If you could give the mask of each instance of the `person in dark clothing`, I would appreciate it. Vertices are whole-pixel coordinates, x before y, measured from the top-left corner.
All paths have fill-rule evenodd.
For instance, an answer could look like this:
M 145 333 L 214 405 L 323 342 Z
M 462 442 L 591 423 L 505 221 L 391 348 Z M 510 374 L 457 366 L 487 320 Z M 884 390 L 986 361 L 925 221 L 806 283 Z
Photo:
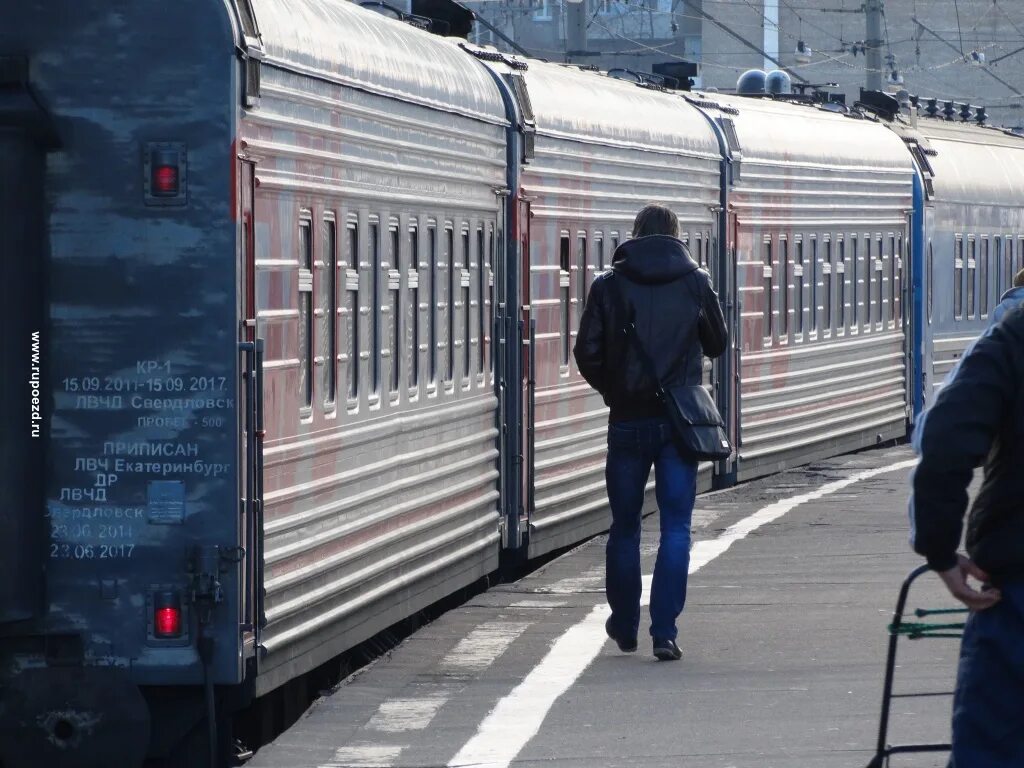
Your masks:
M 1024 308 L 1015 308 L 982 335 L 964 356 L 957 373 L 939 393 L 918 436 L 919 464 L 914 473 L 910 511 L 913 547 L 940 576 L 951 594 L 972 609 L 964 630 L 953 706 L 951 766 L 959 768 L 1018 768 L 1024 765 L 1024 471 Z M 967 518 L 966 555 L 957 553 L 974 468 L 984 462 L 984 480 Z M 968 583 L 968 576 L 984 583 L 980 590 Z
M 660 516 L 661 537 L 652 583 L 650 607 L 654 655 L 661 660 L 680 659 L 676 622 L 684 606 L 688 571 L 691 520 L 696 488 L 697 463 L 682 457 L 673 441 L 670 423 L 635 347 L 623 332 L 631 318 L 665 388 L 702 382 L 703 355 L 717 357 L 726 349 L 728 336 L 723 313 L 707 273 L 700 269 L 678 237 L 679 229 L 675 214 L 664 206 L 650 205 L 641 210 L 634 223 L 633 238 L 616 248 L 610 270 L 593 281 L 573 352 L 581 374 L 609 405 L 608 452 L 606 464 L 606 481 L 612 519 L 606 551 L 606 594 L 612 612 L 605 629 L 623 652 L 636 651 L 640 618 L 641 578 L 639 550 L 642 506 L 651 466 L 656 466 L 656 494 Z

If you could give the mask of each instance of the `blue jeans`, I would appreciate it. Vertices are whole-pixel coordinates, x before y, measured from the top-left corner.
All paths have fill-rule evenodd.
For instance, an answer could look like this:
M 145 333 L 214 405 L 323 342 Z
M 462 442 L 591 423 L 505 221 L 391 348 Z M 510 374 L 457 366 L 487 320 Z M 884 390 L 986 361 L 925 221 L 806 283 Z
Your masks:
M 953 707 L 951 768 L 1019 768 L 1024 765 L 1024 639 L 1024 581 L 1015 580 L 1000 585 L 1002 600 L 991 608 L 970 614 L 963 634 Z
M 692 513 L 696 491 L 697 463 L 682 459 L 671 439 L 671 427 L 665 419 L 650 419 L 609 424 L 606 481 L 612 519 L 606 550 L 606 595 L 612 611 L 611 625 L 621 637 L 636 637 L 640 620 L 641 579 L 640 546 L 643 499 L 652 464 L 656 469 L 656 494 L 660 515 L 660 542 L 654 571 L 650 605 L 652 637 L 675 640 L 677 635 L 676 620 L 684 608 L 688 571 Z

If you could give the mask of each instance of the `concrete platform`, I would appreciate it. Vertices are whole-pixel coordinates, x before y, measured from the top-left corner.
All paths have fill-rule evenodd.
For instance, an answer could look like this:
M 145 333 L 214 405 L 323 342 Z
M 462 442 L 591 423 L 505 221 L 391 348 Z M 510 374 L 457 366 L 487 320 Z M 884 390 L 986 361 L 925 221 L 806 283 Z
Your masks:
M 321 698 L 297 724 L 254 757 L 248 765 L 267 768 L 326 768 L 451 766 L 711 768 L 859 768 L 873 755 L 889 620 L 900 580 L 921 561 L 908 550 L 906 509 L 910 450 L 903 448 L 872 451 L 829 461 L 698 498 L 693 559 L 706 562 L 690 576 L 687 606 L 679 624 L 683 661 L 659 664 L 650 654 L 650 640 L 642 635 L 638 654 L 621 654 L 603 634 L 603 538 L 595 539 L 517 583 L 497 587 L 425 627 L 392 652 Z M 954 639 L 905 643 L 896 677 L 902 690 L 951 691 L 958 645 Z M 897 699 L 891 736 L 895 742 L 948 740 L 949 698 Z M 936 577 L 924 577 L 911 605 L 950 606 Z M 657 516 L 644 523 L 644 573 L 650 573 L 657 544 Z M 943 767 L 945 755 L 893 760 L 893 766 Z

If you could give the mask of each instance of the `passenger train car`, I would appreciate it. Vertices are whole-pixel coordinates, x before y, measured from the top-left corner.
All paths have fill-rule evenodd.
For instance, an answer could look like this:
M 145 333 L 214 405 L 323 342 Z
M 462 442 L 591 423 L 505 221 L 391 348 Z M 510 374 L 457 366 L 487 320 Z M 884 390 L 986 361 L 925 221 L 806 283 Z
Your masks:
M 225 739 L 225 718 L 391 625 L 498 570 L 572 545 L 607 528 L 603 479 L 605 408 L 576 371 L 571 349 L 589 286 L 629 234 L 634 212 L 653 199 L 676 209 L 692 254 L 711 273 L 732 331 L 731 350 L 705 371 L 737 450 L 731 460 L 700 468 L 703 490 L 904 435 L 935 383 L 975 332 L 1024 255 L 1020 139 L 994 129 L 862 108 L 675 91 L 443 38 L 340 0 L 186 0 L 171 4 L 18 3 L 0 30 L 0 217 L 11 255 L 3 264 L 3 513 L 0 545 L 0 765 L 138 765 L 146 755 L 195 766 Z

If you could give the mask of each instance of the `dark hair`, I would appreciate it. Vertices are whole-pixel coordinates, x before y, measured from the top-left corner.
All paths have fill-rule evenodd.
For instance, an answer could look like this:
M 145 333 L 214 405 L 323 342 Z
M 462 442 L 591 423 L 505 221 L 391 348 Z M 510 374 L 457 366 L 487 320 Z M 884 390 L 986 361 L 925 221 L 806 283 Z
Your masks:
M 1024 269 L 1020 269 L 1015 275 L 1013 279 L 1013 287 L 1024 287 Z
M 679 234 L 679 224 L 676 214 L 666 207 L 658 204 L 649 204 L 640 210 L 634 221 L 632 236 L 638 238 L 653 235 L 666 235 L 678 238 Z

